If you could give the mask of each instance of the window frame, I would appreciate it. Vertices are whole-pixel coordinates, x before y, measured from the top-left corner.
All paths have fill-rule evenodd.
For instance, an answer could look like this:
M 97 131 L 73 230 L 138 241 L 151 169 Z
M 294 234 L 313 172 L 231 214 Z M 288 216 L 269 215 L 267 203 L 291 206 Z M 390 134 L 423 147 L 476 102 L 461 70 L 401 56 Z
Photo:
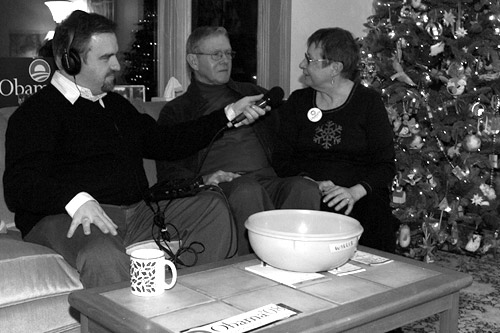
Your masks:
M 269 89 L 274 86 L 283 87 L 286 97 L 289 93 L 290 81 L 291 25 L 291 0 L 258 0 L 257 58 L 257 84 Z M 166 0 L 158 2 L 158 96 L 162 96 L 170 77 L 175 77 L 181 84 L 184 89 L 188 86 L 190 81 L 189 72 L 186 62 L 185 44 L 191 31 L 191 19 L 192 5 L 191 0 Z

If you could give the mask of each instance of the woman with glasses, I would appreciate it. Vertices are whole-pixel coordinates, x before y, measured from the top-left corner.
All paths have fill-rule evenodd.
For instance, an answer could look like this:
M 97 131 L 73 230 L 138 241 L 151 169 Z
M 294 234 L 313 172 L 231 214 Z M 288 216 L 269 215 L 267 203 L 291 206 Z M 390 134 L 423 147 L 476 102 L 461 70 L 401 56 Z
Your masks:
M 395 174 L 393 135 L 385 107 L 379 94 L 373 90 L 362 85 L 357 78 L 358 66 L 360 58 L 358 45 L 351 33 L 340 28 L 325 28 L 315 32 L 308 38 L 306 55 L 299 66 L 302 70 L 304 82 L 307 87 L 293 92 L 278 113 L 281 119 L 281 123 L 277 145 L 273 155 L 273 166 L 280 177 L 302 175 L 316 181 L 322 193 L 322 210 L 346 214 L 358 220 L 365 229 L 359 244 L 387 251 L 393 252 L 395 247 L 395 229 L 397 220 L 391 214 L 389 193 L 389 187 Z

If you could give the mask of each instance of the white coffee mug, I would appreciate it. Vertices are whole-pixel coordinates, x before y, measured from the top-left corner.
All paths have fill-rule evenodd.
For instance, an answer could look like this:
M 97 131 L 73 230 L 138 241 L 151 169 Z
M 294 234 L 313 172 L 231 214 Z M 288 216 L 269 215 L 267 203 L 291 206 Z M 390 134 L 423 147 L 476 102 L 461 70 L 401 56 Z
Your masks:
M 154 296 L 162 294 L 165 290 L 173 288 L 177 280 L 177 270 L 175 266 L 171 261 L 166 259 L 164 252 L 158 249 L 141 249 L 131 252 L 131 258 L 130 272 L 131 276 L 131 291 L 134 295 L 143 296 Z M 171 282 L 167 284 L 165 281 L 165 264 L 170 267 L 172 274 Z

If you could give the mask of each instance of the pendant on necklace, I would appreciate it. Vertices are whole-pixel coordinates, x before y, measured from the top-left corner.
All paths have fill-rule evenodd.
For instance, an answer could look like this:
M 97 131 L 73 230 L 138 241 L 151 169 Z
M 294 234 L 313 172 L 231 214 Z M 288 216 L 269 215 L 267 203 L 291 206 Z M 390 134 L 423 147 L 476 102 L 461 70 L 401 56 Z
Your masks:
M 310 109 L 307 114 L 308 119 L 312 122 L 318 122 L 322 117 L 322 111 L 318 108 L 314 107 Z

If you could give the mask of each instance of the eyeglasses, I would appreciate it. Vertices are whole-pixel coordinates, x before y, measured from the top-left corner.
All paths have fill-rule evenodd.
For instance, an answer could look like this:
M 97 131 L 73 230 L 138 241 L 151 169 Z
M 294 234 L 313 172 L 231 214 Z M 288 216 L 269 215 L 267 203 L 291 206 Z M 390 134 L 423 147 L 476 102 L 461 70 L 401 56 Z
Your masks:
M 305 53 L 305 60 L 307 61 L 308 65 L 309 65 L 314 62 L 320 62 L 331 61 L 328 59 L 311 59 L 307 53 Z
M 232 59 L 235 57 L 236 53 L 235 51 L 216 51 L 218 52 L 210 53 L 204 53 L 200 52 L 198 53 L 194 53 L 192 54 L 201 55 L 206 55 L 211 56 L 212 60 L 216 61 L 220 61 L 223 57 L 225 55 L 227 59 Z

